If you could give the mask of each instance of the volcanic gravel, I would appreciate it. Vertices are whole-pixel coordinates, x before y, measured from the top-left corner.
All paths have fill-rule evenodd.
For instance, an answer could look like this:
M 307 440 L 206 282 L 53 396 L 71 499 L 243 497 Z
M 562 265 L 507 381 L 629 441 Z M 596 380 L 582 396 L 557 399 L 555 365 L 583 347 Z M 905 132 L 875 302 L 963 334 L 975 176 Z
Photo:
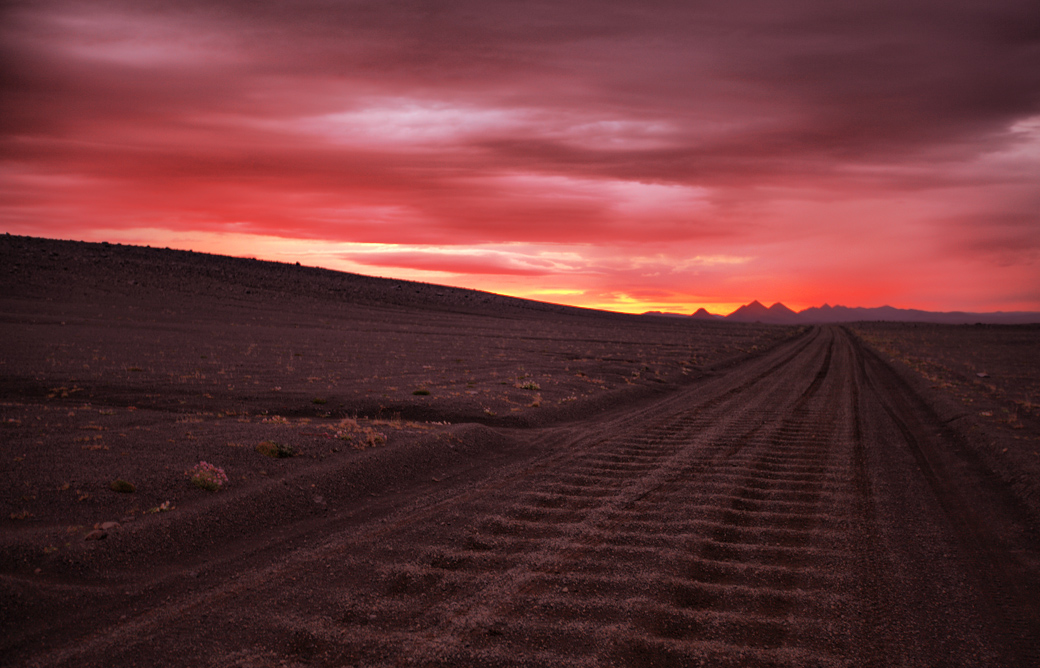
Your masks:
M 163 250 L 0 237 L 4 265 L 2 374 L 0 659 L 5 665 L 338 666 L 1036 666 L 1040 660 L 1040 557 L 1034 497 L 1008 473 L 1006 462 L 958 396 L 894 357 L 869 326 L 799 329 L 598 313 L 450 288 L 355 276 L 302 267 Z M 217 493 L 193 487 L 184 472 L 202 459 L 225 468 L 231 480 Z M 1026 449 L 1038 435 L 1027 408 L 1010 438 Z M 298 455 L 274 460 L 255 451 L 264 439 L 290 445 Z M 135 483 L 134 494 L 109 490 L 115 477 Z

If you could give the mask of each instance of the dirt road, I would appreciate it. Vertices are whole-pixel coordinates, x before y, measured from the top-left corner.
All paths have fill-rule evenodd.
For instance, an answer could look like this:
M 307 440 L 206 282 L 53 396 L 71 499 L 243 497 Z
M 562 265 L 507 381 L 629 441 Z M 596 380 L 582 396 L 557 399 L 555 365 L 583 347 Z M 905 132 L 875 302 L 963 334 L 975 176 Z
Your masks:
M 403 483 L 352 507 L 206 557 L 189 567 L 170 565 L 93 592 L 69 588 L 69 600 L 85 602 L 34 642 L 45 644 L 29 654 L 29 665 L 458 666 L 1040 666 L 1040 590 L 1037 586 L 1037 546 L 1029 515 L 986 474 L 959 440 L 891 369 L 842 328 L 817 328 L 723 373 L 707 377 L 654 403 L 552 428 L 500 430 L 519 444 L 506 457 Z

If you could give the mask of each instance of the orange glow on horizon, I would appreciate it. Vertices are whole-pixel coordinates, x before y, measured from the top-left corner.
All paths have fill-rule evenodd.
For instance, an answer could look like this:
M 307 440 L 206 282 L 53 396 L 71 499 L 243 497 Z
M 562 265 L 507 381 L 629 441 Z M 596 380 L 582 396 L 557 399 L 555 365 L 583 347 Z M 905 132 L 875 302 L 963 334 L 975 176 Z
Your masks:
M 679 293 L 665 293 L 638 298 L 624 291 L 599 288 L 586 274 L 554 275 L 550 287 L 531 285 L 528 276 L 455 273 L 447 269 L 431 270 L 373 266 L 352 261 L 346 257 L 358 245 L 242 234 L 214 233 L 195 234 L 174 233 L 161 229 L 142 229 L 118 231 L 102 229 L 74 240 L 118 243 L 198 252 L 312 266 L 377 277 L 430 283 L 558 304 L 624 313 L 639 314 L 653 311 L 689 315 L 702 308 L 715 315 L 727 315 L 756 299 L 767 307 L 779 302 L 796 312 L 828 302 L 800 301 L 751 293 L 740 301 L 715 301 Z M 830 306 L 893 306 L 897 308 L 920 308 L 914 305 L 873 301 L 866 295 L 862 301 L 845 304 L 831 300 Z M 855 290 L 856 294 L 870 295 L 860 284 Z M 993 310 L 1028 310 L 1012 307 Z M 392 243 L 379 246 L 392 251 Z M 456 250 L 448 247 L 441 249 L 450 254 Z M 427 252 L 437 253 L 437 248 L 427 248 Z

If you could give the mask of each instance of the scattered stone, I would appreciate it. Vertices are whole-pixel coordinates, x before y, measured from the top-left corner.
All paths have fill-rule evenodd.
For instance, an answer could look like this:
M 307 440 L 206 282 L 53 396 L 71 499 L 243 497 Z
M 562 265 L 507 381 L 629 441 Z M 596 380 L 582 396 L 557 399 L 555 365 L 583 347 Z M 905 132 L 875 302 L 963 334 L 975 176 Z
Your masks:
M 99 540 L 103 539 L 107 537 L 107 532 L 100 529 L 94 529 L 86 535 L 84 540 Z
M 112 521 L 108 521 L 110 522 L 105 522 L 100 524 L 99 528 L 104 531 L 108 531 L 118 529 L 122 526 L 118 522 Z
M 988 378 L 990 377 L 988 373 L 982 372 L 978 372 L 980 373 L 976 373 L 976 376 L 980 378 Z

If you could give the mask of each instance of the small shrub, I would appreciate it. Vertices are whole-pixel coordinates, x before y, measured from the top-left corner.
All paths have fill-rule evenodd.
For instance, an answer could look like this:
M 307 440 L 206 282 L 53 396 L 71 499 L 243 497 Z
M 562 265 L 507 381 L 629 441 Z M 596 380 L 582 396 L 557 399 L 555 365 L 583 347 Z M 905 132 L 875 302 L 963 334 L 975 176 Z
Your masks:
M 255 447 L 257 452 L 268 457 L 275 458 L 287 458 L 296 455 L 295 450 L 290 446 L 272 441 L 264 441 Z
M 531 381 L 517 386 L 521 389 L 529 390 L 534 391 L 540 391 L 540 386 L 536 382 Z
M 369 447 L 383 445 L 388 441 L 385 433 L 375 431 L 372 427 L 360 425 L 356 419 L 348 418 L 340 421 L 335 428 L 334 437 L 351 443 L 352 447 L 360 450 Z M 399 414 L 393 420 L 387 421 L 379 421 L 379 424 L 386 424 L 399 429 L 401 425 Z
M 367 428 L 364 433 L 367 441 L 369 445 L 381 445 L 386 443 L 387 438 L 385 434 Z
M 312 398 L 312 403 L 318 405 L 323 405 L 327 403 L 327 400 L 323 398 L 317 397 L 313 399 Z
M 196 486 L 209 491 L 219 491 L 228 481 L 228 477 L 223 469 L 202 461 L 186 473 L 192 482 Z
M 387 442 L 387 437 L 384 433 L 378 432 L 369 427 L 358 428 L 355 432 L 342 431 L 336 432 L 336 437 L 351 443 L 354 449 L 362 450 L 368 447 L 373 447 L 383 445 Z
M 353 442 L 353 447 L 360 450 L 369 447 L 384 445 L 387 439 L 385 434 L 377 432 L 366 426 L 359 435 L 361 437 Z
M 413 395 L 422 396 L 426 396 L 430 395 L 430 391 L 427 389 L 421 388 L 423 389 L 418 389 L 413 391 L 412 393 Z
M 345 418 L 339 422 L 335 436 L 338 438 L 349 439 L 351 434 L 361 428 L 355 418 Z
M 109 484 L 109 488 L 113 491 L 120 493 L 132 493 L 136 492 L 136 487 L 131 483 L 122 479 L 116 479 Z

